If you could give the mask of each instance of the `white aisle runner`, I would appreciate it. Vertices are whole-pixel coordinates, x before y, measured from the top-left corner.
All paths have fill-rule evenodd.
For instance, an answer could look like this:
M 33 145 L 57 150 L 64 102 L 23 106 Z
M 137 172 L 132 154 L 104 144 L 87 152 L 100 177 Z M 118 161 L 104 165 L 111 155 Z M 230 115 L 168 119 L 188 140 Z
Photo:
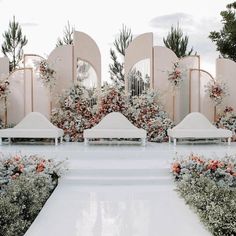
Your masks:
M 96 186 L 91 184 L 78 186 L 74 182 L 62 181 L 53 194 L 25 236 L 174 236 L 211 236 L 199 222 L 197 216 L 185 205 L 183 200 L 178 197 L 177 193 L 173 190 L 173 186 L 160 185 L 154 184 L 148 185 L 104 185 Z

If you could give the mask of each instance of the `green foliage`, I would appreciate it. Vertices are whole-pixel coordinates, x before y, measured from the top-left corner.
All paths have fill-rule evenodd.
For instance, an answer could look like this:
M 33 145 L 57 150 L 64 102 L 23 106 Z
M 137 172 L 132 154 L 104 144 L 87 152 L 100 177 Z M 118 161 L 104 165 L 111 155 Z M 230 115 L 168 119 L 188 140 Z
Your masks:
M 50 177 L 45 175 L 36 175 L 32 173 L 31 174 L 27 173 L 21 175 L 16 179 L 8 184 L 3 193 L 1 193 L 0 202 L 0 235 L 9 236 L 23 236 L 24 234 L 35 218 L 52 192 L 52 186 Z
M 178 183 L 177 188 L 181 196 L 185 199 L 186 203 L 192 207 L 197 213 L 200 217 L 202 221 L 214 236 L 229 236 L 236 235 L 236 188 L 232 188 L 219 186 L 212 180 L 207 177 L 201 176 L 200 178 L 194 177 L 189 180 L 182 180 Z
M 236 43 L 235 45 L 236 39 L 236 17 L 235 12 L 236 6 L 236 2 L 232 2 L 234 3 L 229 4 L 226 6 L 227 10 L 221 12 L 222 20 L 223 27 L 219 32 L 215 31 L 210 32 L 209 38 L 215 43 L 217 47 L 217 51 L 219 51 L 223 57 L 231 59 L 235 61 L 236 61 Z
M 57 47 L 64 45 L 69 45 L 73 43 L 73 39 L 74 27 L 71 27 L 70 23 L 68 20 L 67 24 L 64 29 L 63 34 L 64 34 L 62 39 L 60 38 L 58 38 L 56 46 Z
M 189 49 L 191 50 L 187 52 L 188 42 L 189 38 L 186 34 L 184 37 L 183 30 L 179 27 L 179 23 L 175 29 L 174 26 L 171 26 L 171 29 L 166 38 L 163 38 L 163 41 L 166 47 L 174 51 L 178 58 L 185 57 L 183 56 L 191 55 L 193 51 L 193 48 Z
M 13 17 L 13 21 L 11 22 L 10 20 L 9 24 L 9 28 L 8 30 L 4 32 L 3 37 L 5 41 L 3 42 L 2 47 L 2 51 L 5 56 L 7 56 L 10 62 L 10 71 L 12 71 L 16 69 L 19 65 L 19 63 L 22 59 L 23 55 L 23 47 L 27 44 L 28 40 L 27 41 L 26 36 L 23 36 L 21 27 L 18 22 L 15 21 L 15 17 Z
M 180 194 L 185 200 L 188 205 L 194 209 L 199 216 L 201 220 L 214 236 L 231 236 L 236 235 L 236 162 L 234 156 L 226 156 L 222 159 L 207 159 L 202 156 L 192 154 L 185 159 L 176 160 L 172 165 L 172 172 L 177 182 L 177 189 Z
M 110 49 L 110 55 L 113 62 L 109 65 L 109 69 L 110 77 L 114 84 L 122 88 L 124 88 L 124 61 L 125 51 L 128 47 L 131 42 L 132 42 L 133 38 L 131 31 L 132 30 L 128 28 L 124 25 L 122 25 L 122 29 L 120 31 L 119 35 L 115 40 L 113 44 L 113 45 L 115 49 L 116 50 Z

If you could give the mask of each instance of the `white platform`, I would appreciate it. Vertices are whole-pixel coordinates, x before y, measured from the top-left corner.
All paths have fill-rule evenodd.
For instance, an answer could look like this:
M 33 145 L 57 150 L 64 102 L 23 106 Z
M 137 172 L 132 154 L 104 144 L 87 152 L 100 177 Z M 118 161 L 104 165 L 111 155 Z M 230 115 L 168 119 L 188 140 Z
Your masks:
M 25 236 L 121 236 L 174 236 L 210 236 L 193 212 L 187 207 L 174 190 L 175 186 L 168 171 L 174 156 L 179 155 L 187 155 L 191 152 L 202 154 L 209 156 L 216 155 L 220 157 L 226 154 L 236 154 L 236 143 L 231 146 L 224 144 L 179 145 L 175 147 L 166 143 L 160 144 L 148 143 L 146 147 L 136 146 L 112 145 L 108 146 L 98 145 L 85 146 L 81 143 L 68 143 L 60 146 L 40 145 L 5 145 L 0 148 L 0 152 L 11 153 L 21 152 L 27 154 L 37 153 L 60 160 L 68 158 L 69 170 L 61 180 L 58 186 Z

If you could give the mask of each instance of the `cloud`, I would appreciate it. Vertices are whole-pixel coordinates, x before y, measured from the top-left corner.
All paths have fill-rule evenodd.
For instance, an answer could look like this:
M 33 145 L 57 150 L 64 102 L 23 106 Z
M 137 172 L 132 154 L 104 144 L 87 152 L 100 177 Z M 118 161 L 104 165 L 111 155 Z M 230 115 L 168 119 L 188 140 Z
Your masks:
M 38 24 L 33 22 L 25 22 L 21 23 L 21 26 L 28 27 L 34 27 L 38 26 Z M 0 1 L 1 1 L 2 0 L 0 0 Z
M 149 25 L 155 29 L 155 34 L 154 41 L 155 45 L 163 45 L 163 37 L 167 37 L 167 34 L 170 30 L 171 25 L 176 25 L 179 21 L 180 26 L 183 30 L 184 34 L 189 35 L 189 50 L 192 46 L 199 56 L 200 55 L 205 61 L 205 63 L 212 64 L 214 67 L 215 60 L 219 54 L 216 50 L 215 42 L 214 44 L 209 38 L 210 31 L 219 31 L 222 27 L 221 22 L 217 19 L 213 17 L 206 18 L 199 18 L 183 13 L 175 13 L 173 14 L 158 16 L 150 20 Z
M 193 19 L 191 15 L 185 13 L 181 13 L 181 12 L 179 13 L 170 14 L 154 17 L 156 18 L 151 19 L 151 20 L 149 23 L 150 26 L 155 28 L 162 29 L 170 28 L 171 25 L 176 25 L 179 21 L 180 25 L 190 25 L 193 23 Z

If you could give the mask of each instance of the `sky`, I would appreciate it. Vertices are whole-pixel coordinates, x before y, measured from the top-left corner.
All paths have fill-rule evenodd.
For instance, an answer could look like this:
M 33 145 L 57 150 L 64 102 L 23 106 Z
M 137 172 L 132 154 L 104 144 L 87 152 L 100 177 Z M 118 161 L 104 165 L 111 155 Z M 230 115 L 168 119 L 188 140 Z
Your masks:
M 91 36 L 97 43 L 100 49 L 102 57 L 102 79 L 107 80 L 109 76 L 108 73 L 108 65 L 110 61 L 109 51 L 115 38 L 118 34 L 123 24 L 130 28 L 134 36 L 148 32 L 153 32 L 154 36 L 154 45 L 163 46 L 163 41 L 170 29 L 171 25 L 175 25 L 179 22 L 180 26 L 189 37 L 189 44 L 201 57 L 201 67 L 214 75 L 215 71 L 215 61 L 219 55 L 214 44 L 208 37 L 210 31 L 222 29 L 220 12 L 225 9 L 226 5 L 234 1 L 222 0 L 171 0 L 167 1 L 155 0 L 134 1 L 128 0 L 121 0 L 117 1 L 111 0 L 63 0 L 59 1 L 51 0 L 0 0 L 0 45 L 3 41 L 2 33 L 8 29 L 9 20 L 15 15 L 17 21 L 21 24 L 23 32 L 27 37 L 28 43 L 24 50 L 25 53 L 34 53 L 42 56 L 47 57 L 54 48 L 58 37 L 63 36 L 63 29 L 68 20 L 76 30 L 85 32 Z M 0 57 L 4 55 L 0 54 Z

